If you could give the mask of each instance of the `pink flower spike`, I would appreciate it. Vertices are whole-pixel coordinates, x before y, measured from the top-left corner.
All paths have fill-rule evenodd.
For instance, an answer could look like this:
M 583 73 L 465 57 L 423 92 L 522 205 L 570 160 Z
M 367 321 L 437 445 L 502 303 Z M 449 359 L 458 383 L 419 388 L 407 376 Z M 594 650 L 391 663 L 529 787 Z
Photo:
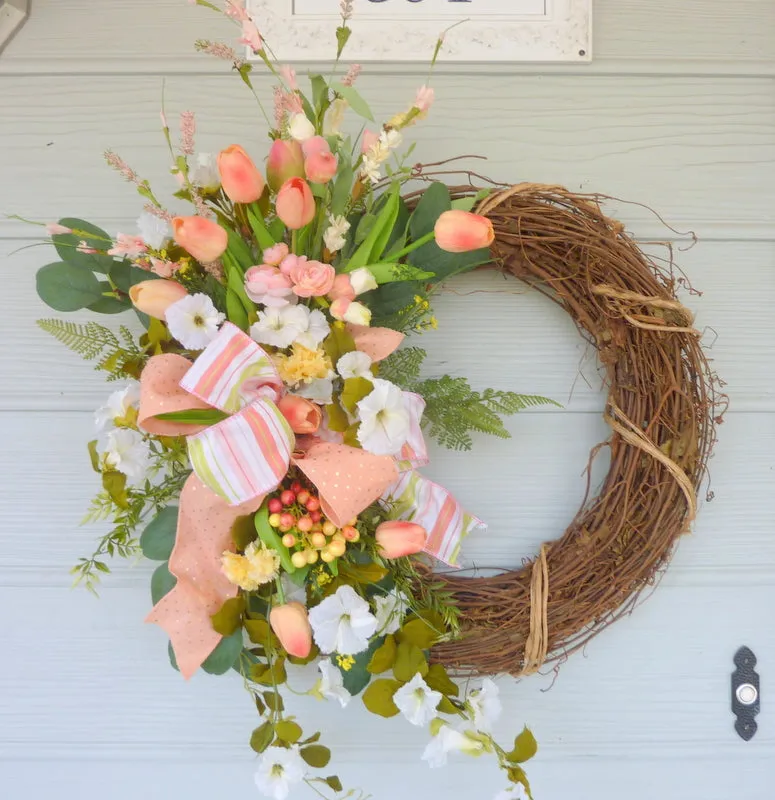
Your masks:
M 151 257 L 150 261 L 151 265 L 151 271 L 162 278 L 169 278 L 180 268 L 181 264 L 176 262 L 169 261 Z
M 81 241 L 76 248 L 77 252 L 85 254 L 95 254 L 99 251 L 91 247 L 85 241 Z
M 50 223 L 45 226 L 47 234 L 51 236 L 69 234 L 73 233 L 73 230 L 70 228 L 62 225 L 58 223 Z
M 147 246 L 141 237 L 118 233 L 115 245 L 107 251 L 108 255 L 135 259 L 147 251 Z
M 294 91 L 298 91 L 298 85 L 296 77 L 296 72 L 290 65 L 285 65 L 280 68 L 280 73 L 288 88 Z
M 362 153 L 366 154 L 378 143 L 380 138 L 379 134 L 367 129 L 363 131 L 362 140 Z
M 427 113 L 434 101 L 435 97 L 435 90 L 431 87 L 424 85 L 418 89 L 414 103 L 414 107 L 418 109 L 422 113 Z
M 227 0 L 226 4 L 225 13 L 227 16 L 239 22 L 242 22 L 249 19 L 246 9 L 245 9 L 243 0 Z
M 195 147 L 194 140 L 196 125 L 194 112 L 189 111 L 185 111 L 181 113 L 180 121 L 181 135 L 181 150 L 184 155 L 193 155 Z
M 242 35 L 238 42 L 249 47 L 256 53 L 262 51 L 264 46 L 263 42 L 257 27 L 253 21 L 246 18 L 242 23 Z
M 353 85 L 361 73 L 362 67 L 360 64 L 352 64 L 349 68 L 347 73 L 341 83 L 346 86 L 353 86 Z

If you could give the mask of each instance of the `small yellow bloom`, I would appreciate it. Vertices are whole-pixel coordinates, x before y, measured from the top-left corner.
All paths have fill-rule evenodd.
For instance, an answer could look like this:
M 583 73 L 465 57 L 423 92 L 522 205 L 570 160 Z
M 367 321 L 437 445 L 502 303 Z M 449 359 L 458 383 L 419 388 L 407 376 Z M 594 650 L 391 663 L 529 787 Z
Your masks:
M 222 570 L 229 581 L 246 591 L 255 591 L 263 584 L 268 583 L 276 579 L 279 573 L 280 561 L 279 555 L 273 550 L 268 548 L 262 543 L 253 542 L 246 548 L 244 556 L 230 551 L 224 552 L 222 558 Z
M 279 373 L 284 383 L 293 386 L 303 382 L 308 383 L 315 379 L 329 377 L 332 371 L 332 365 L 330 359 L 322 349 L 311 350 L 297 343 L 293 345 L 291 355 L 280 355 L 276 357 L 275 362 Z
M 336 659 L 338 665 L 345 671 L 350 671 L 355 664 L 355 660 L 351 655 L 344 656 L 337 654 Z
M 324 587 L 327 584 L 332 581 L 332 577 L 327 571 L 320 567 L 315 574 L 316 585 L 320 588 Z

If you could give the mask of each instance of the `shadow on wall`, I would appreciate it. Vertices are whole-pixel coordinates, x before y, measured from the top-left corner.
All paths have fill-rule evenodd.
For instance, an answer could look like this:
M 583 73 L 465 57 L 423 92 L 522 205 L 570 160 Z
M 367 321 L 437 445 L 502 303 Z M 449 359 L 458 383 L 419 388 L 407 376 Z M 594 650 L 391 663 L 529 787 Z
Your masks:
M 30 0 L 0 0 L 0 54 L 4 48 L 22 26 L 29 15 Z

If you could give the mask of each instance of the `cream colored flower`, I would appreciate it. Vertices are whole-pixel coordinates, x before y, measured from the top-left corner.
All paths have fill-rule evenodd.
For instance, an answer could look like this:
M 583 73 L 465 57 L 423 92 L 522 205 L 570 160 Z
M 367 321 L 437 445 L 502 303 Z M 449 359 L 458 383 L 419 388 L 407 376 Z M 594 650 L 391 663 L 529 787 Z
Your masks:
M 222 558 L 222 570 L 229 581 L 246 591 L 256 591 L 260 586 L 276 579 L 279 573 L 280 562 L 279 555 L 262 543 L 252 542 L 246 549 L 243 556 L 230 551 L 224 552 Z
M 288 385 L 294 387 L 301 383 L 308 384 L 317 379 L 332 378 L 333 370 L 330 359 L 322 349 L 311 350 L 298 343 L 293 345 L 291 354 L 276 356 L 275 363 L 281 378 Z

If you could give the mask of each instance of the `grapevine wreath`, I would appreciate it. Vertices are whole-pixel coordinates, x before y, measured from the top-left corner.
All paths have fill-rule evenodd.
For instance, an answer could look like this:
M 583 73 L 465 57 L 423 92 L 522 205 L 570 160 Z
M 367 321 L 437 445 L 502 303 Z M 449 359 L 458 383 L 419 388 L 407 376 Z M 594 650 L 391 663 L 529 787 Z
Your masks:
M 504 188 L 447 187 L 432 169 L 409 165 L 401 150 L 404 132 L 427 115 L 435 96 L 425 84 L 409 107 L 378 127 L 348 132 L 344 118 L 348 110 L 373 123 L 372 110 L 355 88 L 359 67 L 336 73 L 350 34 L 351 3 L 343 2 L 332 76 L 311 75 L 308 94 L 291 68 L 277 65 L 256 21 L 238 0 L 227 0 L 222 11 L 238 24 L 243 42 L 276 80 L 273 123 L 261 102 L 251 65 L 227 45 L 201 40 L 198 50 L 228 61 L 259 102 L 272 142 L 263 168 L 239 145 L 226 146 L 215 158 L 196 150 L 194 113 L 182 112 L 178 137 L 161 112 L 175 190 L 168 204 L 190 203 L 194 213 L 171 212 L 148 182 L 112 151 L 105 158 L 144 198 L 137 235 L 111 234 L 84 220 L 68 217 L 45 226 L 60 259 L 36 273 L 40 298 L 57 311 L 136 312 L 139 328 L 41 319 L 41 327 L 120 383 L 94 417 L 98 434 L 87 448 L 101 486 L 86 519 L 113 523 L 92 554 L 74 567 L 75 580 L 93 590 L 110 557 L 141 555 L 161 563 L 152 574 L 150 621 L 168 633 L 170 663 L 187 679 L 197 672 L 240 675 L 260 717 L 249 743 L 258 756 L 257 789 L 280 800 L 302 781 L 322 796 L 343 792 L 340 777 L 325 773 L 331 755 L 323 740 L 285 707 L 282 688 L 345 706 L 356 696 L 377 716 L 399 716 L 430 732 L 422 759 L 441 767 L 453 752 L 493 756 L 509 783 L 498 800 L 533 797 L 524 766 L 538 748 L 527 727 L 506 747 L 496 742 L 491 729 L 502 708 L 493 674 L 527 675 L 573 652 L 632 605 L 668 561 L 674 544 L 695 518 L 698 492 L 714 440 L 715 384 L 689 311 L 676 298 L 672 262 L 663 270 L 600 208 L 603 198 L 530 183 Z M 441 283 L 456 274 L 482 267 L 500 269 L 544 293 L 564 308 L 596 348 L 610 387 L 605 416 L 610 428 L 611 468 L 596 499 L 588 499 L 563 536 L 522 568 L 484 577 L 456 570 L 462 540 L 486 526 L 419 470 L 430 462 L 426 436 L 450 448 L 470 448 L 474 432 L 509 437 L 501 417 L 550 399 L 488 389 L 477 391 L 462 377 L 422 375 L 423 350 L 404 339 L 436 327 L 430 302 Z

